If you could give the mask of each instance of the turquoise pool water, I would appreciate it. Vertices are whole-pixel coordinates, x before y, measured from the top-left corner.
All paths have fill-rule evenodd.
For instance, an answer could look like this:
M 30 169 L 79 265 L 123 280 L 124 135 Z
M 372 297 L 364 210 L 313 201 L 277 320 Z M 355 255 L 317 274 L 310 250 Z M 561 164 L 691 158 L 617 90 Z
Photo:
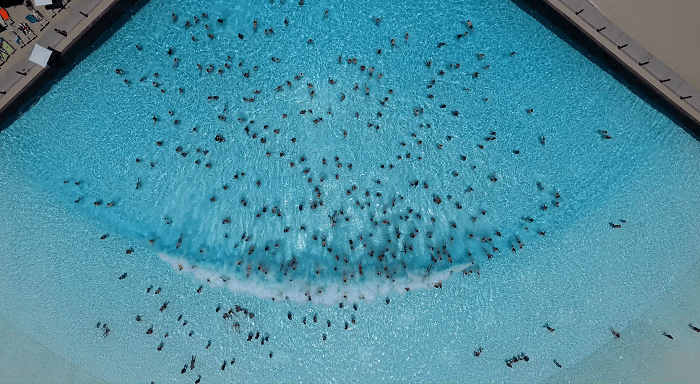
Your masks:
M 2 278 L 2 316 L 48 348 L 99 379 L 125 381 L 261 381 L 536 381 L 570 368 L 612 339 L 611 326 L 620 333 L 660 298 L 667 286 L 698 260 L 698 142 L 510 2 L 357 2 L 253 3 L 153 1 L 0 135 L 2 229 L 0 247 L 7 269 Z M 668 325 L 663 331 L 690 332 L 685 324 Z M 522 353 L 530 359 L 507 365 L 507 360 Z

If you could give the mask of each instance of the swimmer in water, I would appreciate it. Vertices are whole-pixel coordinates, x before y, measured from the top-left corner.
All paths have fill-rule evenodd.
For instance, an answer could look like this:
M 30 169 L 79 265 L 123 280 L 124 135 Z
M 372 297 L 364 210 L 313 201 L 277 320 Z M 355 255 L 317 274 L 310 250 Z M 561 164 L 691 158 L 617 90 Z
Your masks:
M 612 327 L 610 327 L 610 331 L 611 331 L 615 338 L 620 338 L 620 333 L 616 332 Z

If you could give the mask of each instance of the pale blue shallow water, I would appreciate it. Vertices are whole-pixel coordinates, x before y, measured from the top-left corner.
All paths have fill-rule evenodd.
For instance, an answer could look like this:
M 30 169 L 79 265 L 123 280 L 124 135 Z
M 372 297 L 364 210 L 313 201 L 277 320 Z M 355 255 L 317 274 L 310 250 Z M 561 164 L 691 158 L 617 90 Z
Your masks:
M 530 381 L 545 379 L 557 370 L 554 358 L 566 369 L 611 339 L 610 326 L 619 331 L 656 302 L 664 287 L 698 259 L 698 142 L 509 1 L 420 3 L 360 2 L 253 3 L 152 1 L 99 49 L 89 56 L 0 136 L 2 230 L 0 251 L 9 267 L 2 277 L 2 315 L 19 323 L 41 343 L 99 378 L 122 381 L 241 381 Z M 236 312 L 233 320 L 221 316 L 235 304 L 251 310 L 255 318 Z M 507 368 L 506 360 L 522 352 L 531 359 Z M 112 331 L 105 339 L 96 322 L 107 323 Z M 250 332 L 270 339 L 246 341 Z M 188 365 L 192 355 L 198 356 L 194 371 Z

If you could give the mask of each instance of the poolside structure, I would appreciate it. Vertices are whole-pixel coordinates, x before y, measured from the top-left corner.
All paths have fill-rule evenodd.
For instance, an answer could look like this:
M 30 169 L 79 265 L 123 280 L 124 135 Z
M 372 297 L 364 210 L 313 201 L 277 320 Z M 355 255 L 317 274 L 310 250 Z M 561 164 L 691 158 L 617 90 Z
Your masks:
M 43 47 L 38 44 L 35 44 L 34 48 L 29 59 L 29 60 L 42 67 L 48 66 L 52 56 L 53 51 Z

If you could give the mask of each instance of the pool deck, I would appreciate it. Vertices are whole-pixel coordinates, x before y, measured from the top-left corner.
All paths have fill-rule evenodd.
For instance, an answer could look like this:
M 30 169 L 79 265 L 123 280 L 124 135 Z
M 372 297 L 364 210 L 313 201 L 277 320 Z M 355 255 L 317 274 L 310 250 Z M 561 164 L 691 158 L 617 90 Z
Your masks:
M 47 84 L 52 84 L 61 71 L 75 65 L 78 57 L 135 4 L 139 0 L 63 0 L 63 9 L 49 10 L 42 6 L 36 8 L 45 18 L 39 23 L 28 23 L 25 17 L 31 11 L 24 5 L 8 7 L 7 11 L 15 22 L 7 30 L 0 33 L 0 37 L 4 38 L 15 50 L 4 65 L 0 66 L 0 130 L 6 127 L 7 123 L 22 113 L 23 108 L 29 107 L 28 102 L 40 94 Z M 49 66 L 43 67 L 28 60 L 36 44 L 53 50 L 55 58 Z M 26 22 L 35 34 L 25 37 L 17 26 L 20 22 Z M 11 30 L 15 30 L 21 36 L 25 44 L 18 44 Z M 56 29 L 66 32 L 66 36 L 58 33 Z
M 607 18 L 656 57 L 661 58 L 663 62 L 697 89 L 700 89 L 700 42 L 700 2 L 689 0 L 590 0 Z
M 700 71 L 700 53 L 697 49 L 700 45 L 700 26 L 697 22 L 700 17 L 700 2 L 685 0 L 544 0 L 544 2 L 567 20 L 570 25 L 583 33 L 648 88 L 666 101 L 681 116 L 679 120 L 698 138 L 700 134 Z

